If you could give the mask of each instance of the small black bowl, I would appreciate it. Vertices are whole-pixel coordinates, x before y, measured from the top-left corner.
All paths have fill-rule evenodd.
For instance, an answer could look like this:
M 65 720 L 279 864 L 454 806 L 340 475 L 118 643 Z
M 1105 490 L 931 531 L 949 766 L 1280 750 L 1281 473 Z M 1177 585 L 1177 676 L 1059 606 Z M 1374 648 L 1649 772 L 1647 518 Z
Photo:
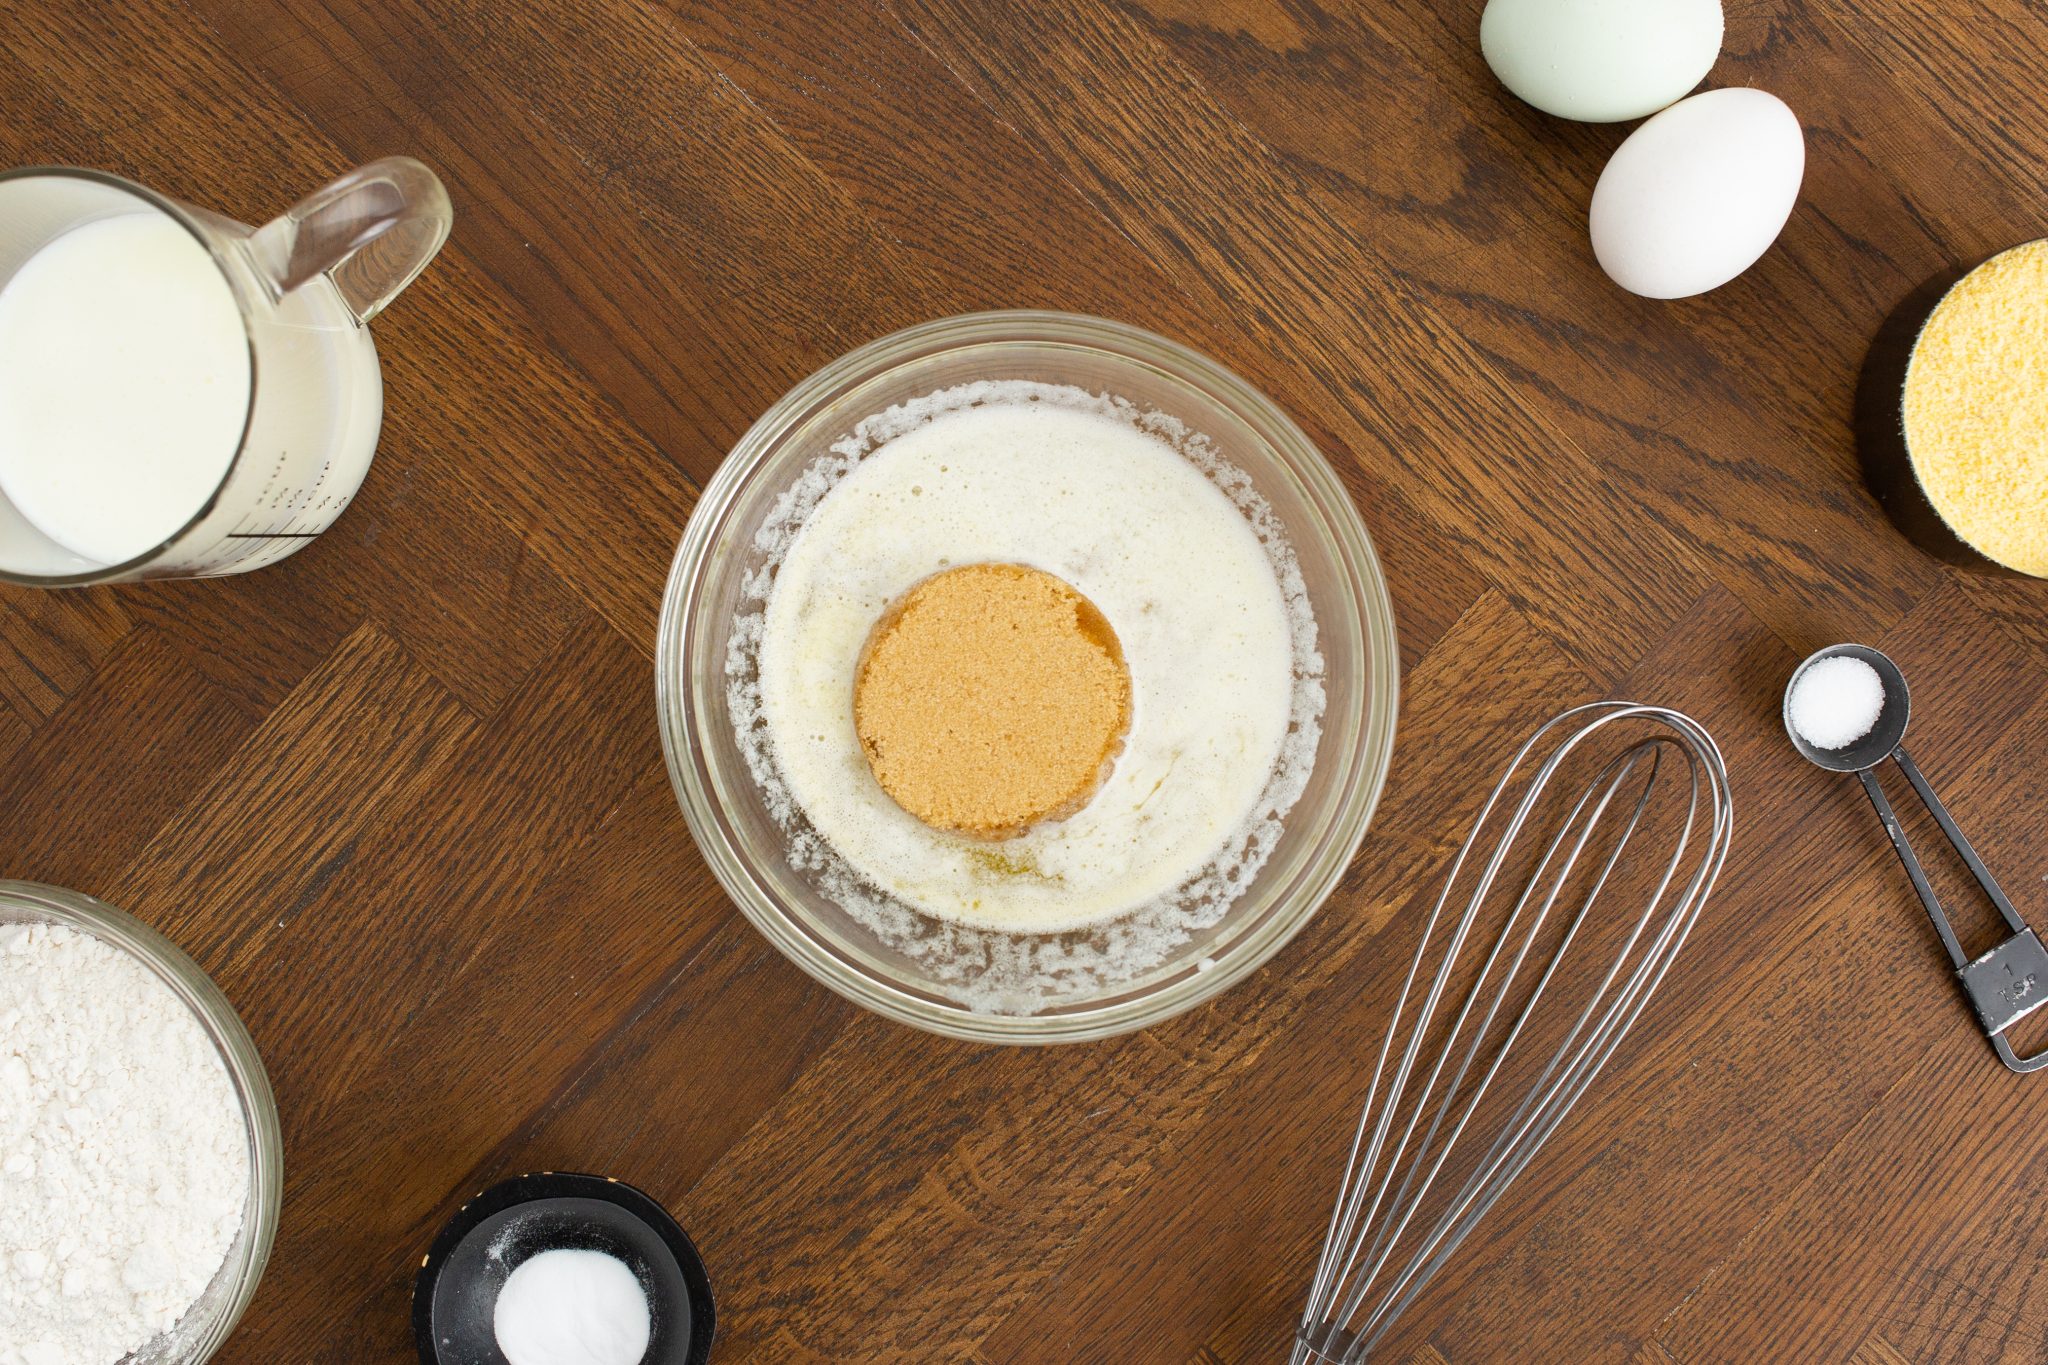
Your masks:
M 2027 576 L 1986 556 L 1954 533 L 1927 496 L 1914 469 L 1905 431 L 1904 406 L 1906 380 L 1913 355 L 1924 329 L 1939 305 L 1963 279 L 2004 250 L 1968 266 L 1943 270 L 1910 293 L 1883 322 L 1866 355 L 1855 396 L 1854 425 L 1858 455 L 1865 481 L 1893 524 L 1918 546 L 1942 561 L 1989 575 L 2022 579 Z
M 413 1291 L 413 1323 L 422 1365 L 509 1365 L 496 1343 L 493 1320 L 497 1296 L 513 1269 L 535 1254 L 556 1248 L 604 1251 L 628 1265 L 647 1292 L 652 1318 L 650 1340 L 642 1365 L 707 1365 L 715 1332 L 715 1304 L 703 1262 L 681 1227 L 655 1200 L 632 1186 L 594 1175 L 546 1172 L 525 1175 L 496 1184 L 462 1206 L 441 1231 L 422 1262 Z

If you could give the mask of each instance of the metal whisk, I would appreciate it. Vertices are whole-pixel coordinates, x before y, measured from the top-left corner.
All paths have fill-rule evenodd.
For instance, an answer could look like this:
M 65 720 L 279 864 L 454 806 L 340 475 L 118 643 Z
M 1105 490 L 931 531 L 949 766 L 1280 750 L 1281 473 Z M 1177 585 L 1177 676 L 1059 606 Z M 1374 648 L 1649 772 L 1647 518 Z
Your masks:
M 1292 1365 L 1359 1365 L 1556 1129 L 1640 1015 L 1689 933 L 1727 856 L 1733 819 L 1725 762 L 1710 735 L 1689 716 L 1661 707 L 1606 701 L 1568 710 L 1539 729 L 1514 756 L 1453 861 L 1397 1000 L 1375 1068 L 1290 1361 Z M 1626 877 L 1645 865 L 1653 883 L 1616 955 L 1522 1098 L 1461 1181 L 1425 1216 L 1421 1208 L 1447 1165 L 1476 1112 L 1574 944 L 1600 933 L 1581 934 L 1618 870 Z M 1503 874 L 1516 841 L 1535 820 L 1556 775 L 1574 752 L 1616 727 L 1650 730 L 1627 745 L 1571 798 L 1551 798 L 1567 810 L 1531 872 Z M 1498 890 L 1507 912 L 1412 1099 L 1410 1083 L 1468 941 Z M 1683 824 L 1674 818 L 1659 876 L 1655 835 L 1639 833 L 1661 781 L 1674 769 L 1685 772 Z M 1533 754 L 1547 753 L 1529 777 L 1454 918 L 1448 918 L 1467 864 Z M 1412 1015 L 1408 1007 L 1442 923 L 1448 926 L 1433 979 Z M 1561 899 L 1577 902 L 1547 946 L 1536 941 Z M 1647 865 L 1625 860 L 1631 845 L 1652 846 Z M 1586 874 L 1573 876 L 1590 847 Z

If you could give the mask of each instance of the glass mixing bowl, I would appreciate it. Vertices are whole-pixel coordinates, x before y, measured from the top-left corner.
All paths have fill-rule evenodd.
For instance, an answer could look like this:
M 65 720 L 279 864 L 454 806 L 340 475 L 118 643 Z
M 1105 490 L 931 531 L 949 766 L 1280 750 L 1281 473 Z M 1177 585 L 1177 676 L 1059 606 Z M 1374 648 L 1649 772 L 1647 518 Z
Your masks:
M 668 580 L 657 642 L 657 700 L 668 767 L 688 823 L 715 876 L 760 931 L 806 972 L 860 1005 L 911 1025 L 962 1039 L 1015 1043 L 1086 1040 L 1143 1028 L 1187 1009 L 1241 980 L 1285 945 L 1333 889 L 1362 837 L 1383 786 L 1392 752 L 1397 704 L 1397 658 L 1393 617 L 1382 572 L 1365 527 L 1331 467 L 1296 424 L 1240 377 L 1187 348 L 1143 330 L 1097 318 L 1044 312 L 1000 312 L 950 318 L 900 331 L 848 353 L 796 385 L 744 435 L 705 490 L 685 530 Z M 916 955 L 901 950 L 825 895 L 766 806 L 733 730 L 727 664 L 736 624 L 768 561 L 755 536 L 802 472 L 865 418 L 901 402 L 978 380 L 1025 380 L 1115 395 L 1203 432 L 1269 503 L 1297 557 L 1317 624 L 1327 701 L 1312 773 L 1270 856 L 1221 917 L 1147 972 L 1088 993 L 1057 991 L 991 1012 L 970 1007 Z
M 177 1324 L 116 1365 L 200 1365 L 222 1346 L 253 1296 L 274 1241 L 281 1205 L 282 1144 L 278 1115 L 267 1076 L 249 1033 L 223 994 L 191 958 L 163 936 L 123 911 L 75 891 L 27 882 L 0 880 L 0 924 L 36 922 L 69 926 L 129 955 L 169 988 L 188 1007 L 218 1051 L 245 1120 L 251 1175 L 241 1230 L 208 1287 Z

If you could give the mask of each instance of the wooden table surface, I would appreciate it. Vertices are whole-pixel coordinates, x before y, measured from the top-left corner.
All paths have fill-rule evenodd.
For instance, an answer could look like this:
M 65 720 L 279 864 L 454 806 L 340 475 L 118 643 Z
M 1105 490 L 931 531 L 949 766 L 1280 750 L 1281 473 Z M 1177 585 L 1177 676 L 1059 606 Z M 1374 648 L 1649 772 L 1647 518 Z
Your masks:
M 1810 647 L 1852 637 L 1889 650 L 1914 681 L 1917 753 L 2031 919 L 2043 924 L 2048 587 L 1949 572 L 1899 539 L 1856 478 L 1847 414 L 1859 356 L 1886 310 L 1924 277 L 2048 230 L 2048 11 L 2039 0 L 1736 0 L 1712 83 L 1774 90 L 1808 129 L 1806 186 L 1781 243 L 1736 283 L 1677 304 L 1623 294 L 1591 262 L 1583 218 L 1594 177 L 1625 129 L 1554 122 L 1504 94 L 1477 55 L 1478 0 L 1033 0 L 666 0 L 128 0 L 0 6 L 0 160 L 101 166 L 253 222 L 355 162 L 405 151 L 447 178 L 458 224 L 441 259 L 375 326 L 388 392 L 382 453 L 352 511 L 300 556 L 244 579 L 59 593 L 0 590 L 0 874 L 71 885 L 129 908 L 185 945 L 241 1008 L 276 1083 L 287 1147 L 283 1227 L 259 1296 L 221 1360 L 286 1364 L 407 1359 L 410 1276 L 439 1221 L 484 1183 L 532 1168 L 597 1169 L 664 1199 L 703 1246 L 721 1298 L 720 1362 L 1265 1362 L 1282 1358 L 1414 914 L 1508 747 L 1566 703 L 1618 694 L 1690 708 L 1727 750 L 1739 816 L 1734 857 L 1686 956 L 1600 1086 L 1405 1323 L 1394 1360 L 2016 1362 L 2048 1359 L 2048 1082 L 2007 1075 L 1969 1024 L 1933 934 L 1854 786 L 1802 766 L 1778 731 L 1781 683 Z M 1052 1051 L 965 1047 L 862 1015 L 778 957 L 712 883 L 677 811 L 654 728 L 652 642 L 662 581 L 695 494 L 741 431 L 789 384 L 855 344 L 924 318 L 1013 305 L 1080 310 L 1138 322 L 1221 357 L 1277 397 L 1339 465 L 1379 544 L 1398 609 L 1404 677 L 1400 746 L 1381 812 L 1336 898 L 1272 965 L 1220 1000 L 1136 1037 Z

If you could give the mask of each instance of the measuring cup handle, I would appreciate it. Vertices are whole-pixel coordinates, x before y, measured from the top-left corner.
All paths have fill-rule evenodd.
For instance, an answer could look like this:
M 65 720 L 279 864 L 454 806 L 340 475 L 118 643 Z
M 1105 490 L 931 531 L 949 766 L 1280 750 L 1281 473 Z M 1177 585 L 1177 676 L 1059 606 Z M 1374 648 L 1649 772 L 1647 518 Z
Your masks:
M 452 228 L 452 207 L 444 186 L 431 170 L 412 158 L 392 157 L 378 160 L 338 177 L 256 231 L 248 243 L 257 268 L 278 298 L 325 274 L 361 323 L 366 323 L 399 294 L 436 255 Z

